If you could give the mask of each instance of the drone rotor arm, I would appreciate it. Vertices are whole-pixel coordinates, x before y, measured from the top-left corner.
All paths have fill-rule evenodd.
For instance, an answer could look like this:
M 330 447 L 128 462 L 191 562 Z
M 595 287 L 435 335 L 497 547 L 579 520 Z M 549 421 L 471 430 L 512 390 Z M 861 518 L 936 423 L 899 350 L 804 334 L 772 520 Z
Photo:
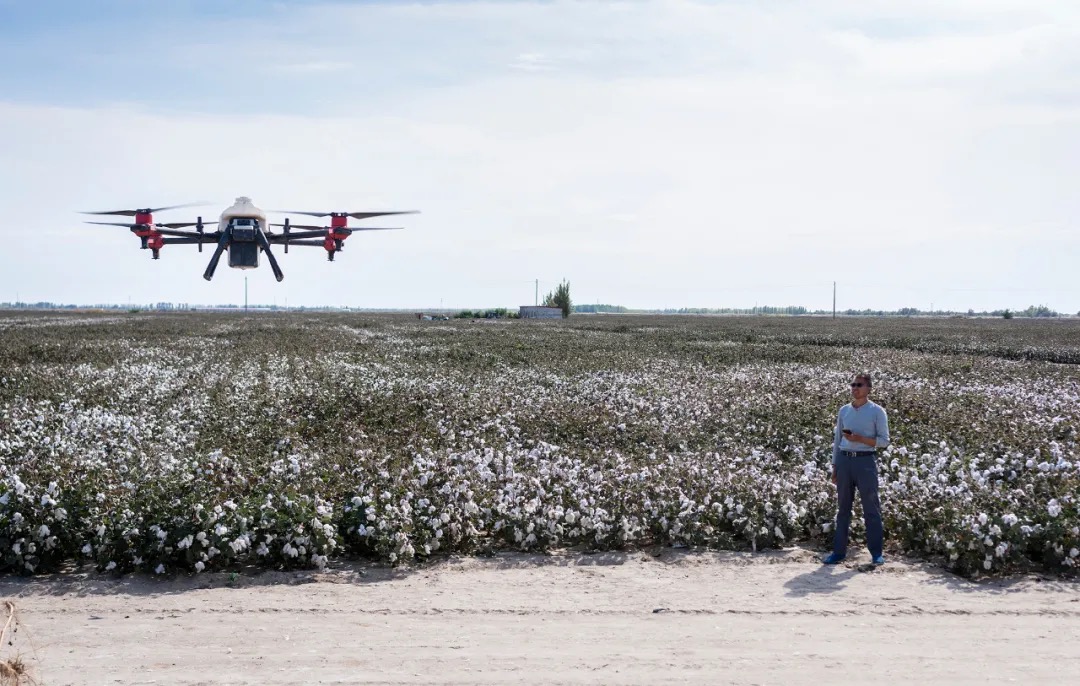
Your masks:
M 290 238 L 289 246 L 299 246 L 322 247 L 325 245 L 323 240 L 314 240 L 310 239 L 302 240 L 293 240 Z
M 288 235 L 289 245 L 293 244 L 294 239 L 319 238 L 325 236 L 327 229 L 320 229 L 316 231 L 291 231 Z M 284 233 L 281 234 L 271 234 L 267 236 L 271 243 L 284 243 L 286 237 Z

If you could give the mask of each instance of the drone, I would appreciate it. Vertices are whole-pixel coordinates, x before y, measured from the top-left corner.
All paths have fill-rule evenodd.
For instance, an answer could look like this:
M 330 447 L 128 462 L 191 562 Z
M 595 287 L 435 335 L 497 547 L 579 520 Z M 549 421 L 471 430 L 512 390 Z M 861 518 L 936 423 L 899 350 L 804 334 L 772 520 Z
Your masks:
M 114 211 L 86 212 L 81 214 L 131 216 L 132 222 L 85 222 L 90 224 L 125 227 L 141 239 L 141 249 L 152 250 L 152 259 L 159 259 L 161 250 L 165 245 L 196 244 L 200 253 L 204 243 L 217 245 L 203 276 L 206 280 L 211 281 L 223 251 L 229 250 L 228 267 L 240 269 L 258 269 L 260 251 L 264 253 L 278 283 L 285 278 L 271 249 L 272 244 L 283 245 L 286 254 L 291 246 L 324 247 L 329 261 L 333 261 L 335 254 L 342 251 L 346 240 L 354 231 L 398 230 L 402 227 L 349 227 L 349 217 L 360 220 L 380 216 L 419 213 L 415 211 L 339 212 L 317 212 L 274 210 L 269 212 L 331 218 L 329 226 L 306 224 L 291 224 L 287 216 L 281 224 L 268 222 L 265 211 L 253 205 L 250 198 L 242 196 L 222 212 L 214 230 L 208 232 L 201 216 L 194 222 L 154 223 L 153 214 L 174 209 L 198 206 L 202 203 Z M 283 228 L 279 234 L 271 231 L 270 226 Z M 183 230 L 192 227 L 196 230 Z

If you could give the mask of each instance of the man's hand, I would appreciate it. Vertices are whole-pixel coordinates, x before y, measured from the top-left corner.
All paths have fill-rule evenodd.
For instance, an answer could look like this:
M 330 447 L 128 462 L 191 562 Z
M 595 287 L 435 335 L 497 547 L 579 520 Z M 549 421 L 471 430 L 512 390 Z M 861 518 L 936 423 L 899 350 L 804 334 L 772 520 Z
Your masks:
M 853 433 L 847 433 L 843 435 L 850 441 L 859 443 L 873 447 L 876 446 L 876 441 L 872 438 Z
M 837 483 L 837 476 L 835 468 L 832 470 L 831 477 L 831 481 L 835 486 Z

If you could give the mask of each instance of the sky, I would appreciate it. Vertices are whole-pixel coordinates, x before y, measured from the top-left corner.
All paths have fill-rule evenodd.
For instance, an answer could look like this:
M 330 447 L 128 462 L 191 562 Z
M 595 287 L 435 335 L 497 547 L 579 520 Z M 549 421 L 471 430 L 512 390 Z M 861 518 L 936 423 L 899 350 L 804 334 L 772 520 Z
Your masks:
M 1043 304 L 1067 314 L 1080 312 L 1080 9 L 1075 0 L 862 0 L 501 2 L 137 1 L 0 0 L 0 298 L 0 302 L 241 304 L 250 303 L 411 309 L 505 307 L 531 304 L 566 279 L 573 301 L 645 308 L 787 306 L 830 309 L 835 281 L 838 308 L 990 310 Z M 264 259 L 258 271 L 219 268 L 211 283 L 201 278 L 212 249 L 167 245 L 157 262 L 125 228 L 85 225 L 86 211 L 205 202 L 203 207 L 160 212 L 158 222 L 215 218 L 240 195 L 266 210 L 418 210 L 415 214 L 352 223 L 404 229 L 354 234 L 332 264 L 320 247 L 274 251 L 286 278 L 278 284 Z

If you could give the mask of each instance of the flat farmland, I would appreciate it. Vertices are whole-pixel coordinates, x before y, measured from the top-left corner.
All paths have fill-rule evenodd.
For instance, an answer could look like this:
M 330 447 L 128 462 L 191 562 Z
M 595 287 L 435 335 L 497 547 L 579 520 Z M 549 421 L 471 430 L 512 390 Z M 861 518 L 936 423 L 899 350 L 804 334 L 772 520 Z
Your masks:
M 1080 321 L 574 316 L 564 321 L 421 321 L 400 314 L 37 313 L 0 316 L 0 556 L 7 631 L 3 657 L 44 683 L 297 684 L 306 683 L 814 683 L 834 678 L 960 683 L 1065 681 L 1080 668 L 1074 646 L 1080 635 L 1079 550 Z M 836 496 L 828 477 L 833 421 L 857 370 L 874 375 L 874 399 L 888 410 L 893 443 L 878 455 L 888 564 L 867 572 L 859 507 L 853 520 L 852 558 L 833 568 L 817 562 L 830 540 Z

